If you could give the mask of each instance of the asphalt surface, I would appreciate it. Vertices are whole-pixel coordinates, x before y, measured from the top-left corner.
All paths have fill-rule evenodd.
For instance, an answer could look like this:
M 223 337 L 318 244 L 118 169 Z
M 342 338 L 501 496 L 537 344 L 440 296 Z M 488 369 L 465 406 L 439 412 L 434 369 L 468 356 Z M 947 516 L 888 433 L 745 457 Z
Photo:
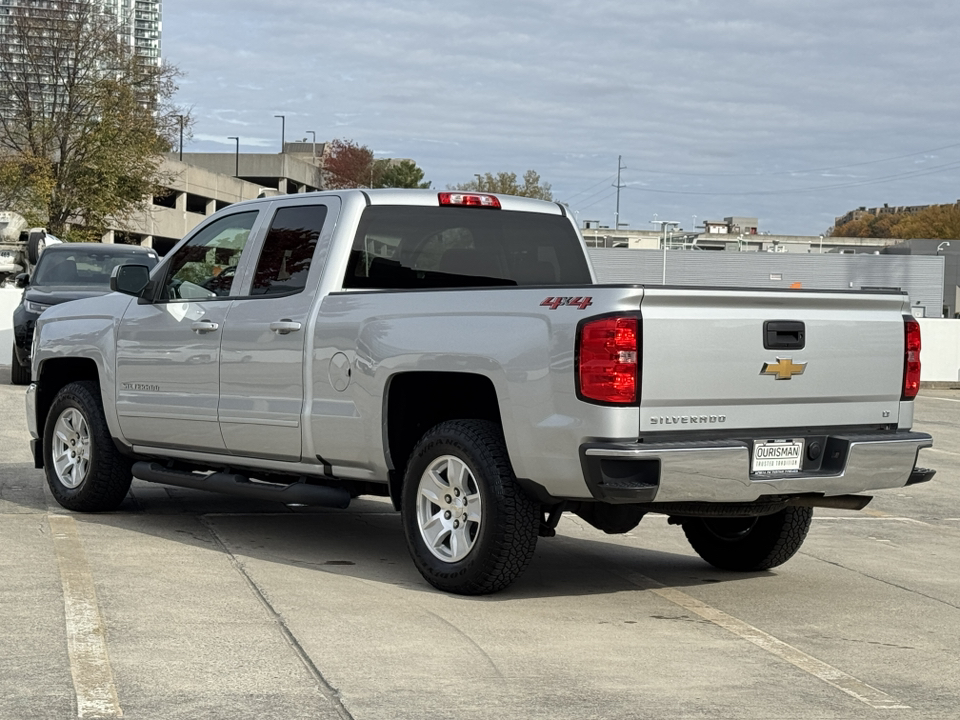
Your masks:
M 772 572 L 737 574 L 714 571 L 691 551 L 679 529 L 652 515 L 626 536 L 608 536 L 566 516 L 555 539 L 541 539 L 533 565 L 512 588 L 495 596 L 465 599 L 436 592 L 421 579 L 408 557 L 398 516 L 384 501 L 359 499 L 346 511 L 300 510 L 138 483 L 118 513 L 77 515 L 58 508 L 29 457 L 21 388 L 0 383 L 0 718 L 4 720 L 83 717 L 178 718 L 551 718 L 957 718 L 960 709 L 960 391 L 925 390 L 917 402 L 917 429 L 933 433 L 937 448 L 921 453 L 921 462 L 940 471 L 930 484 L 883 492 L 863 513 L 818 510 L 808 540 L 794 559 Z M 8 369 L 0 366 L 0 382 L 8 382 Z

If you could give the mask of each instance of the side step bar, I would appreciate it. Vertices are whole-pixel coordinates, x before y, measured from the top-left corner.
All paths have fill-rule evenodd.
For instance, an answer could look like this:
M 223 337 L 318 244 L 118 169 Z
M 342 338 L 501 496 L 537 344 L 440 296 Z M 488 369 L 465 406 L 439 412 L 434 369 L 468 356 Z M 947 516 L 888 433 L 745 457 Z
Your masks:
M 139 461 L 132 466 L 132 475 L 140 480 L 185 488 L 203 490 L 254 499 L 272 501 L 293 505 L 306 505 L 330 507 L 342 509 L 348 507 L 351 499 L 350 493 L 345 489 L 319 485 L 311 485 L 302 481 L 286 485 L 256 482 L 243 475 L 218 471 L 208 475 L 169 469 L 155 463 Z

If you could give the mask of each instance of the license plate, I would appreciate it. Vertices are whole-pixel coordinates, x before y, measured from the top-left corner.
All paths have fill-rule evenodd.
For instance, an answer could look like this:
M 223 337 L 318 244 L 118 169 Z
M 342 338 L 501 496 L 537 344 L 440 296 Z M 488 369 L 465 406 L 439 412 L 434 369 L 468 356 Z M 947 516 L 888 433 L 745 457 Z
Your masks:
M 802 464 L 804 439 L 792 439 L 790 440 L 780 440 L 758 441 L 754 443 L 751 472 L 773 472 L 796 471 L 800 470 Z

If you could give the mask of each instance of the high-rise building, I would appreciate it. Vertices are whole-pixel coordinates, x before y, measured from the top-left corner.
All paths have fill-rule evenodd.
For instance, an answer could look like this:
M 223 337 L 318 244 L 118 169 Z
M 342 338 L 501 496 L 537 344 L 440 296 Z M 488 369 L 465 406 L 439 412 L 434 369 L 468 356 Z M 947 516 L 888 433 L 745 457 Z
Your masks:
M 23 93 L 29 93 L 31 103 L 42 102 L 45 106 L 54 102 L 55 88 L 64 82 L 64 68 L 71 65 L 70 55 L 54 45 L 48 29 L 81 16 L 88 16 L 82 6 L 99 6 L 106 14 L 115 17 L 120 27 L 120 37 L 136 54 L 149 64 L 159 65 L 161 60 L 161 0 L 0 0 L 0 116 L 17 113 L 23 106 Z M 25 33 L 36 38 L 36 45 L 29 47 L 21 24 L 19 30 L 14 30 L 14 18 L 17 14 L 36 19 L 36 26 Z M 5 83 L 19 84 L 20 102 L 15 101 Z
M 89 0 L 94 3 L 99 4 L 116 17 L 125 29 L 125 38 L 137 54 L 158 64 L 161 56 L 162 4 L 161 0 Z M 7 43 L 6 31 L 11 12 L 17 9 L 35 9 L 39 11 L 47 11 L 59 9 L 69 9 L 69 6 L 77 4 L 77 0 L 0 0 L 0 43 Z

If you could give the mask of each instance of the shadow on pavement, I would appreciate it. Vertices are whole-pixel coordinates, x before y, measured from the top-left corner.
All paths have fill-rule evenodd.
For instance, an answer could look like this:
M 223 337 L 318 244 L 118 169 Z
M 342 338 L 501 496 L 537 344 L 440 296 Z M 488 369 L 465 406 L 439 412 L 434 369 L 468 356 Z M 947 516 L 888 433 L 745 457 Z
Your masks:
M 437 593 L 418 573 L 409 557 L 399 515 L 386 500 L 357 498 L 346 511 L 313 508 L 291 509 L 281 505 L 228 497 L 212 493 L 164 487 L 136 481 L 131 493 L 117 512 L 98 514 L 71 513 L 78 523 L 107 526 L 132 533 L 141 533 L 210 550 L 225 546 L 242 565 L 260 562 L 297 567 L 317 572 L 316 582 L 322 586 L 325 574 L 348 577 L 405 592 Z M 557 538 L 540 538 L 535 556 L 526 572 L 512 587 L 496 595 L 458 599 L 469 602 L 494 602 L 532 598 L 584 596 L 642 590 L 660 583 L 671 588 L 775 576 L 771 573 L 728 573 L 715 570 L 693 555 L 636 547 L 636 537 L 607 536 L 591 529 L 582 530 L 562 523 Z M 43 483 L 42 472 L 26 466 L 18 476 L 29 474 L 34 490 L 15 493 L 0 491 L 10 508 L 22 503 L 25 511 L 38 511 L 36 484 Z M 663 527 L 649 536 L 680 532 L 679 528 Z M 580 537 L 579 533 L 596 533 L 596 539 Z M 58 508 L 47 492 L 46 497 L 52 508 Z

